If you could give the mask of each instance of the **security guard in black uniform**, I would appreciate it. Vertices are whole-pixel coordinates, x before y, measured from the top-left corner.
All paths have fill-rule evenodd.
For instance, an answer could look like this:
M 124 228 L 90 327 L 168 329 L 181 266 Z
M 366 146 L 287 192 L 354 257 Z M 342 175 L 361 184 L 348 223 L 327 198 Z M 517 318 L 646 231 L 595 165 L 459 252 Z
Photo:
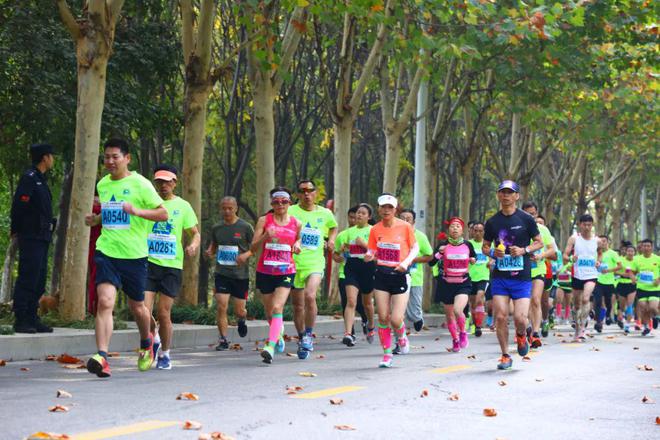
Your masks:
M 52 328 L 42 323 L 37 316 L 40 296 L 44 293 L 48 266 L 48 251 L 56 221 L 53 217 L 52 208 L 52 196 L 44 174 L 54 167 L 53 146 L 46 144 L 35 144 L 30 147 L 32 166 L 20 179 L 13 199 L 11 213 L 11 236 L 18 239 L 19 259 L 18 277 L 15 284 L 13 307 L 15 318 L 14 330 L 19 333 L 53 332 Z

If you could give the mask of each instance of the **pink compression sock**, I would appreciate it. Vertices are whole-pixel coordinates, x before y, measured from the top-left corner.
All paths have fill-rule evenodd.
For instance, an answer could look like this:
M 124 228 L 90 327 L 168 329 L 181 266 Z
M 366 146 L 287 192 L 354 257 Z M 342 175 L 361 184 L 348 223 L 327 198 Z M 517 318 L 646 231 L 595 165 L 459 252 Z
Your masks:
M 276 344 L 280 336 L 283 324 L 283 314 L 273 314 L 270 325 L 268 341 L 274 344 Z
M 569 305 L 565 308 L 564 313 L 564 318 L 567 319 L 571 318 L 571 306 Z
M 555 315 L 559 318 L 563 317 L 562 316 L 562 305 L 561 303 L 557 303 L 555 307 Z
M 465 324 L 466 320 L 465 316 L 461 315 L 460 314 L 457 318 L 458 329 L 461 333 L 465 332 Z
M 485 313 L 485 309 L 483 305 L 482 305 L 475 307 L 475 314 L 474 312 L 475 318 L 475 326 L 478 327 L 482 327 L 483 325 L 483 321 Z
M 404 322 L 403 321 L 398 329 L 395 329 L 395 332 L 398 338 L 402 338 L 405 334 L 406 327 Z
M 450 321 L 447 323 L 447 327 L 451 335 L 453 340 L 459 339 L 458 338 L 458 332 L 457 328 L 456 321 Z
M 390 327 L 386 325 L 378 324 L 378 333 L 382 348 L 386 354 L 391 352 L 391 332 Z

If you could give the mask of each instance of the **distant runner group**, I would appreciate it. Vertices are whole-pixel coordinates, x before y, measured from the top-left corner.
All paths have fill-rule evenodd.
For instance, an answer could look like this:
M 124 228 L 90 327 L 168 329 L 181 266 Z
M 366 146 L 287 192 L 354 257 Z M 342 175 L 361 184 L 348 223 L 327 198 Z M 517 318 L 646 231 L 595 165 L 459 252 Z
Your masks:
M 355 318 L 359 313 L 367 342 L 372 344 L 378 335 L 383 355 L 378 367 L 391 368 L 394 356 L 410 353 L 406 322 L 419 332 L 422 328 L 423 265 L 430 264 L 436 281 L 435 300 L 442 303 L 454 353 L 468 347 L 470 334 L 480 338 L 485 327 L 495 330 L 502 354 L 497 369 L 510 369 L 513 361 L 509 353 L 509 315 L 513 316 L 517 353 L 522 356 L 542 346 L 542 339 L 557 322 L 575 327 L 574 341 L 584 341 L 590 319 L 596 332 L 614 323 L 629 333 L 632 326 L 646 336 L 657 326 L 660 291 L 660 257 L 654 253 L 652 240 L 644 239 L 637 249 L 625 241 L 618 254 L 609 248 L 609 238 L 592 234 L 593 219 L 588 213 L 579 217 L 578 228 L 561 253 L 535 203 L 526 201 L 519 210 L 519 186 L 507 179 L 496 189 L 500 210 L 482 224 L 451 216 L 433 247 L 425 234 L 415 228 L 416 212 L 401 207 L 396 196 L 385 192 L 377 198 L 377 210 L 363 202 L 348 210 L 348 228 L 339 232 L 333 212 L 316 204 L 317 190 L 312 180 L 300 180 L 296 186 L 297 205 L 290 190 L 279 186 L 270 191 L 271 210 L 259 218 L 254 228 L 238 216 L 238 201 L 229 195 L 220 201 L 222 220 L 214 226 L 206 255 L 215 261 L 214 293 L 217 305 L 218 351 L 229 349 L 227 311 L 231 297 L 241 338 L 248 334 L 246 305 L 249 289 L 249 259 L 256 256 L 256 288 L 261 292 L 269 327 L 268 339 L 260 351 L 262 361 L 269 364 L 285 349 L 283 310 L 291 295 L 297 337 L 297 358 L 306 360 L 314 349 L 314 328 L 317 315 L 316 297 L 326 269 L 326 255 L 331 254 L 339 269 L 339 287 L 344 313 L 344 344 L 349 347 L 356 345 Z M 139 371 L 149 370 L 156 359 L 157 369 L 171 369 L 170 348 L 172 337 L 171 308 L 181 286 L 184 255 L 195 256 L 200 248 L 198 221 L 189 203 L 174 194 L 178 176 L 176 168 L 162 164 L 154 170 L 154 184 L 129 168 L 130 156 L 127 142 L 113 138 L 104 145 L 104 165 L 109 173 L 96 184 L 102 212 L 86 216 L 88 226 L 102 225 L 95 253 L 97 298 L 96 337 L 98 352 L 87 361 L 87 371 L 103 378 L 111 375 L 108 352 L 113 326 L 113 310 L 118 289 L 124 291 L 140 332 Z M 157 322 L 151 315 L 158 295 Z

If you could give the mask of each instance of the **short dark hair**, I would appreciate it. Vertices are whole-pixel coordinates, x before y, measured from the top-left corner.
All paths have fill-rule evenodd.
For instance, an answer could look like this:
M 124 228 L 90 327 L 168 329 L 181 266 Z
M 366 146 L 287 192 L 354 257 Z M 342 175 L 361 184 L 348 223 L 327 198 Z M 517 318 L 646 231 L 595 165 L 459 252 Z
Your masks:
M 584 214 L 579 217 L 579 223 L 586 222 L 592 222 L 592 224 L 594 220 L 593 218 L 590 214 Z
M 642 240 L 641 243 L 648 243 L 652 245 L 653 243 L 653 242 L 650 238 L 646 238 Z
M 111 138 L 106 141 L 104 145 L 104 150 L 108 148 L 119 148 L 123 155 L 126 155 L 130 153 L 129 146 L 127 142 L 123 139 L 119 138 Z
M 305 178 L 298 181 L 296 185 L 296 189 L 299 190 L 301 184 L 305 183 L 309 183 L 312 184 L 314 190 L 315 188 L 316 190 L 316 186 L 314 182 L 310 179 Z
M 632 244 L 630 241 L 626 240 L 621 240 L 621 248 L 626 248 L 633 245 Z
M 469 220 L 467 223 L 468 228 L 472 228 L 476 222 L 475 220 Z
M 536 217 L 539 218 L 540 218 L 545 222 L 547 222 L 545 217 L 539 214 L 538 213 Z
M 355 206 L 350 207 L 347 212 L 347 214 L 352 214 L 356 213 L 359 207 L 359 205 L 355 205 Z
M 473 221 L 472 226 L 473 227 L 478 225 L 485 226 L 483 222 L 481 221 Z
M 538 206 L 534 201 L 528 200 L 529 201 L 525 201 L 522 205 L 522 210 L 525 210 L 531 207 L 535 208 L 535 209 L 538 213 Z
M 606 240 L 609 241 L 609 237 L 606 235 L 599 235 L 598 237 Z
M 370 218 L 373 214 L 373 209 L 369 204 L 365 203 L 361 203 L 356 206 L 357 209 L 356 210 L 360 208 L 364 208 L 368 211 Z
M 153 170 L 154 174 L 158 171 L 165 170 L 163 171 L 168 171 L 178 176 L 178 172 L 177 168 L 171 165 L 163 163 L 156 166 Z
M 400 214 L 407 213 L 408 213 L 412 214 L 413 218 L 413 221 L 416 221 L 416 214 L 414 210 L 409 208 L 406 208 L 401 210 Z

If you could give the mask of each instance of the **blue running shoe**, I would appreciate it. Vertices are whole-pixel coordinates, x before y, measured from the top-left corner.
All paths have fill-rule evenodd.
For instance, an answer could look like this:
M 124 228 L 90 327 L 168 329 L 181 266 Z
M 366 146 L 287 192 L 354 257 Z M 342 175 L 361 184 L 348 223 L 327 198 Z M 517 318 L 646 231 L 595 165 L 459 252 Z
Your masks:
M 503 354 L 500 359 L 500 361 L 497 366 L 498 371 L 499 370 L 507 370 L 511 369 L 512 365 L 512 357 L 507 354 Z
M 275 346 L 275 352 L 279 353 L 283 353 L 285 350 L 285 345 L 286 347 L 285 341 L 283 337 L 280 337 L 277 342 Z
M 169 356 L 166 355 L 160 356 L 157 361 L 157 369 L 164 370 L 170 370 L 173 368 L 172 367 Z
M 515 338 L 515 342 L 516 340 L 518 354 L 521 356 L 525 356 L 528 354 L 529 350 L 529 343 L 527 337 L 524 335 L 516 335 Z
M 311 352 L 312 351 L 314 350 L 313 345 L 313 339 L 311 335 L 307 334 L 305 334 L 302 339 L 301 344 L 300 344 L 303 349 Z
M 299 343 L 298 346 L 297 355 L 300 360 L 304 360 L 308 358 L 311 352 L 305 349 L 304 350 L 302 343 Z

